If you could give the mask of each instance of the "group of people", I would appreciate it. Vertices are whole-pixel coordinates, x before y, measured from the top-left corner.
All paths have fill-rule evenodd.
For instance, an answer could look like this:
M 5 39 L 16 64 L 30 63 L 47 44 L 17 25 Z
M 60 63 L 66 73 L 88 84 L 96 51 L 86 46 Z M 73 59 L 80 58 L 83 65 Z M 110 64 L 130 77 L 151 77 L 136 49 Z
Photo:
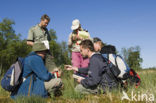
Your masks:
M 51 54 L 49 48 L 50 50 L 49 42 L 51 39 L 47 28 L 46 28 L 50 21 L 50 20 L 49 16 L 45 14 L 41 18 L 40 23 L 35 26 L 32 27 L 29 31 L 27 41 L 27 45 L 32 46 L 32 52 L 25 58 L 23 72 L 22 77 L 24 78 L 22 83 L 18 89 L 18 90 L 12 93 L 11 94 L 12 97 L 20 96 L 37 95 L 43 97 L 47 97 L 50 93 L 54 93 L 56 96 L 59 90 L 60 91 L 63 86 L 62 80 L 55 75 L 54 72 L 58 71 L 58 67 L 55 64 L 53 60 L 53 56 Z M 73 70 L 75 74 L 79 73 L 86 77 L 81 77 L 81 76 L 77 78 L 77 82 L 79 83 L 75 88 L 76 92 L 87 93 L 85 94 L 91 93 L 95 94 L 99 93 L 99 87 L 102 86 L 102 88 L 106 88 L 106 83 L 105 82 L 107 78 L 106 79 L 107 76 L 102 74 L 109 71 L 107 71 L 108 67 L 101 54 L 100 55 L 100 51 L 103 46 L 103 45 L 102 41 L 98 38 L 97 37 L 92 39 L 88 31 L 82 28 L 79 20 L 75 19 L 72 23 L 71 30 L 72 28 L 72 32 L 69 36 L 68 45 L 72 52 L 71 56 L 72 60 L 72 65 L 66 65 L 65 68 L 67 70 Z M 105 78 L 105 80 L 102 79 Z M 112 87 L 113 88 L 114 84 Z
M 96 37 L 92 40 L 88 39 L 82 40 L 80 44 L 79 45 L 80 47 L 79 52 L 75 52 L 77 53 L 81 53 L 80 54 L 76 56 L 81 60 L 81 58 L 86 59 L 86 58 L 89 59 L 88 66 L 84 67 L 80 63 L 82 62 L 77 61 L 73 61 L 76 60 L 75 57 L 72 56 L 72 65 L 66 65 L 66 70 L 73 70 L 75 75 L 77 75 L 76 78 L 76 79 L 78 83 L 79 84 L 75 87 L 75 91 L 84 94 L 96 94 L 105 93 L 108 91 L 110 91 L 116 88 L 118 88 L 119 84 L 118 83 L 115 79 L 114 76 L 111 71 L 106 60 L 102 55 L 100 52 L 103 46 L 104 46 L 103 42 L 98 38 Z M 80 64 L 79 66 L 74 64 L 76 64 L 76 63 Z M 76 51 L 72 51 L 74 52 Z M 73 56 L 73 53 L 72 54 Z
M 69 35 L 68 46 L 70 49 L 71 47 L 72 55 L 71 57 L 72 61 L 72 65 L 66 65 L 65 68 L 67 70 L 73 70 L 75 75 L 73 76 L 76 80 L 78 83 L 79 84 L 75 87 L 75 91 L 78 92 L 85 94 L 93 94 L 106 93 L 108 89 L 108 91 L 110 91 L 116 88 L 118 88 L 119 84 L 116 80 L 108 65 L 109 65 L 108 62 L 101 53 L 102 48 L 105 46 L 101 39 L 97 37 L 92 38 L 87 30 L 82 29 L 80 22 L 78 19 L 74 19 L 76 20 L 73 20 L 71 28 L 74 31 Z M 75 76 L 76 74 L 76 78 Z

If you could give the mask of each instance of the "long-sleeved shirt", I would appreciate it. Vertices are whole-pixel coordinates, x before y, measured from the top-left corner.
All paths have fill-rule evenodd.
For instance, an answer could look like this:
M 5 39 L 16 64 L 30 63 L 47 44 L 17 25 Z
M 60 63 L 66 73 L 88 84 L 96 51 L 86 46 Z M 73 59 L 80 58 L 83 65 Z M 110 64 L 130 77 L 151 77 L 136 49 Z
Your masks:
M 73 31 L 69 36 L 68 42 L 68 46 L 71 48 L 72 52 L 80 52 L 80 45 L 79 45 L 82 40 L 74 40 L 72 39 L 74 35 L 75 36 L 79 36 L 79 33 L 78 35 L 79 31 L 78 30 L 78 34 L 76 31 Z M 91 39 L 89 32 L 87 32 L 88 36 L 89 37 L 85 38 L 81 37 L 84 39 Z M 81 27 L 80 31 L 84 31 Z
M 45 68 L 44 63 L 41 56 L 38 55 L 34 52 L 33 52 L 29 54 L 30 55 L 26 57 L 24 61 L 24 65 L 22 77 L 24 77 L 28 76 L 24 82 L 20 85 L 18 91 L 15 92 L 17 93 L 12 93 L 11 96 L 13 98 L 17 96 L 26 96 L 28 95 L 29 87 L 31 79 L 32 78 L 31 86 L 30 91 L 30 95 L 35 95 L 45 97 L 49 96 L 47 95 L 47 91 L 45 89 L 44 82 L 47 81 L 52 80 L 50 79 L 55 78 L 55 76 L 49 72 L 48 73 L 46 66 Z
M 89 62 L 89 66 L 86 68 L 79 68 L 78 71 L 79 73 L 88 74 L 88 77 L 82 80 L 81 83 L 85 88 L 95 88 L 99 85 L 102 78 L 103 73 L 106 71 L 107 67 L 106 61 L 105 63 L 104 60 L 101 54 L 95 54 L 93 55 L 92 55 Z

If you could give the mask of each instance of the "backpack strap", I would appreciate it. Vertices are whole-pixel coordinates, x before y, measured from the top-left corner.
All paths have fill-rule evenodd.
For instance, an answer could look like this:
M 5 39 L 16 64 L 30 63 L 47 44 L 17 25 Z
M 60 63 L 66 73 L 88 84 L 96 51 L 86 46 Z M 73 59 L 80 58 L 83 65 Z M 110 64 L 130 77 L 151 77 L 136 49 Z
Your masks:
M 29 87 L 28 92 L 28 96 L 30 96 L 30 91 L 32 82 L 32 78 L 33 74 L 32 76 L 33 73 L 28 74 L 26 77 L 23 77 L 23 82 L 30 76 L 31 76 L 30 79 Z
M 32 74 L 31 76 L 29 85 L 28 96 L 30 96 L 30 92 L 32 81 Z
M 115 65 L 118 69 L 117 59 L 117 55 L 118 56 L 117 54 L 115 58 L 114 56 L 115 61 Z
M 116 55 L 115 59 L 115 63 L 118 69 L 117 57 L 118 57 L 123 60 L 121 56 L 120 55 Z
M 109 64 L 109 54 L 107 52 L 107 56 L 108 62 Z
M 31 73 L 29 74 L 25 77 L 23 77 L 23 82 L 30 76 L 34 73 Z

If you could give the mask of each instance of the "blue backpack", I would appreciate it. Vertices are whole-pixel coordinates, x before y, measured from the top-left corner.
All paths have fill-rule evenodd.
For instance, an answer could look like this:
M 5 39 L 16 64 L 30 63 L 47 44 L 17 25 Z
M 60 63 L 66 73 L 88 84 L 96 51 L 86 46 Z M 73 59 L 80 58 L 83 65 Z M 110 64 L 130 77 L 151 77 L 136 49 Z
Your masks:
M 22 71 L 24 64 L 24 58 L 18 57 L 15 63 L 13 63 L 5 74 L 1 81 L 1 84 L 2 88 L 10 92 L 12 92 L 16 90 L 18 86 L 22 83 L 23 79 L 22 78 Z
M 105 46 L 104 46 L 101 51 L 101 53 L 106 60 L 107 60 L 111 70 L 115 77 L 122 80 L 126 80 L 128 78 L 127 74 L 129 73 L 130 69 L 126 62 L 124 60 L 120 55 L 116 55 L 116 50 L 115 46 L 109 45 Z

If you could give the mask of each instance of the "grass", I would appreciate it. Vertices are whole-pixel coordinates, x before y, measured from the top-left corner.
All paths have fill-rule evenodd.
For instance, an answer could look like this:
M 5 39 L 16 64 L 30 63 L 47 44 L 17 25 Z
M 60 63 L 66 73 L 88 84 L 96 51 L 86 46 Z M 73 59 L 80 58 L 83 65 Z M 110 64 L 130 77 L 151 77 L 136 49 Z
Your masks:
M 131 101 L 125 100 L 121 100 L 123 93 L 119 90 L 113 91 L 109 93 L 105 94 L 95 95 L 83 95 L 78 93 L 74 91 L 74 87 L 75 87 L 74 81 L 71 76 L 72 72 L 63 71 L 63 76 L 62 78 L 64 85 L 63 95 L 61 97 L 57 97 L 47 98 L 46 99 L 38 97 L 19 97 L 16 101 L 11 99 L 10 100 L 9 93 L 4 90 L 0 87 L 0 103 L 136 103 L 136 102 L 133 97 L 132 96 L 133 93 L 135 95 L 135 99 L 140 102 L 137 102 L 138 103 L 146 103 L 146 99 L 149 100 L 153 100 L 152 96 L 153 94 L 155 100 L 156 98 L 155 99 L 156 93 L 156 70 L 141 70 L 136 72 L 141 76 L 141 85 L 137 88 L 136 88 L 133 86 L 129 86 L 128 89 L 127 94 Z M 144 100 L 142 100 L 142 96 L 144 96 Z

